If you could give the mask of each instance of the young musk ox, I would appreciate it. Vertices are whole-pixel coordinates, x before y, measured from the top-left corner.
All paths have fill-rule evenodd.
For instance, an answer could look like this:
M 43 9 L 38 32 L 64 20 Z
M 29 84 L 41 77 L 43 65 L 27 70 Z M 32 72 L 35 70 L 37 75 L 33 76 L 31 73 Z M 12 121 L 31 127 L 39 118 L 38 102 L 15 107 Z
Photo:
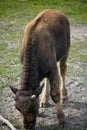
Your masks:
M 67 59 L 70 46 L 70 29 L 68 20 L 66 16 L 65 16 L 60 12 L 56 10 L 50 10 L 50 9 L 42 12 L 33 20 L 27 24 L 24 33 L 21 46 L 21 57 L 22 69 L 21 84 L 21 88 L 19 89 L 11 87 L 11 89 L 16 96 L 15 101 L 15 105 L 16 109 L 20 111 L 23 116 L 23 122 L 25 129 L 30 129 L 34 127 L 35 126 L 36 118 L 38 113 L 39 105 L 39 95 L 40 95 L 44 85 L 40 86 L 40 82 L 46 77 L 46 83 L 42 96 L 40 104 L 42 106 L 47 102 L 48 94 L 48 81 L 49 79 L 50 87 L 50 95 L 53 101 L 55 102 L 57 110 L 57 115 L 59 123 L 63 125 L 64 127 L 65 120 L 65 116 L 62 109 L 61 102 L 65 100 L 67 97 L 67 91 L 65 87 L 65 81 L 66 65 L 66 61 Z M 57 67 L 57 60 L 58 62 L 58 70 Z

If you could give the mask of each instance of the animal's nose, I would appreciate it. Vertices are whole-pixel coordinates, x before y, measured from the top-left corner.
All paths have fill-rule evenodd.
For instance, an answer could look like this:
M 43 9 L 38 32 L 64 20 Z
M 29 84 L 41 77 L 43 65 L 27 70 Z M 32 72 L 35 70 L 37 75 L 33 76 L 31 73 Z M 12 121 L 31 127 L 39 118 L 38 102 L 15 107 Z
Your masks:
M 27 130 L 34 130 L 33 126 L 34 128 L 34 124 L 32 123 L 28 124 L 24 124 L 24 128 Z
M 27 129 L 28 129 L 28 124 L 24 124 L 24 128 Z

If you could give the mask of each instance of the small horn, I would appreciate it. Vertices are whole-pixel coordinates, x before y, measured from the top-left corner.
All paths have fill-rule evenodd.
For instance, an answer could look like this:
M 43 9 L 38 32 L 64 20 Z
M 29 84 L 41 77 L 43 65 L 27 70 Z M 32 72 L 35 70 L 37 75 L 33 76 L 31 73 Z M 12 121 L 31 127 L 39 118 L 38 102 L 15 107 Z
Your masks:
M 32 100 L 36 99 L 36 95 L 32 95 L 31 97 L 31 101 Z

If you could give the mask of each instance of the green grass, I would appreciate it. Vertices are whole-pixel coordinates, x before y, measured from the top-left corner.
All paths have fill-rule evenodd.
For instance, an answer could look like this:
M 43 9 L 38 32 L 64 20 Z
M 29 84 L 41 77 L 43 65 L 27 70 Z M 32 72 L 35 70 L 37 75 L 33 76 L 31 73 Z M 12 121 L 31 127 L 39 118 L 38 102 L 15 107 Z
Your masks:
M 68 76 L 69 77 L 74 81 L 78 81 L 79 85 L 82 86 L 87 86 L 87 79 L 86 81 L 87 75 L 86 71 L 87 69 L 87 54 L 86 50 L 87 46 L 87 40 L 86 38 L 84 42 L 80 41 L 76 42 L 71 44 L 71 47 L 68 60 L 67 77 Z M 78 79 L 79 77 L 79 81 Z
M 12 85 L 15 81 L 16 83 L 18 79 L 19 81 L 21 67 L 19 63 L 19 52 L 18 54 L 19 50 L 18 52 L 18 47 L 15 47 L 7 48 L 3 46 L 0 46 L 1 49 L 2 47 L 2 50 L 0 50 L 0 88 L 5 87 L 9 85 Z
M 34 18 L 39 12 L 43 10 L 48 8 L 60 10 L 61 11 L 67 15 L 72 25 L 75 24 L 79 23 L 82 24 L 86 24 L 87 22 L 87 0 L 71 0 L 73 1 L 67 0 L 47 0 L 25 0 L 25 2 L 21 2 L 21 0 L 0 0 L 0 88 L 4 87 L 8 85 L 16 84 L 16 83 L 19 79 L 21 72 L 21 67 L 19 57 L 20 54 L 19 53 L 20 44 L 24 28 L 27 22 Z M 86 56 L 85 56 L 82 54 L 79 55 L 79 51 L 77 55 L 73 52 L 75 52 L 77 48 L 78 50 L 78 46 L 79 44 L 79 48 L 84 48 L 83 44 L 82 43 L 75 45 L 74 43 L 72 46 L 72 50 L 70 53 L 70 61 L 68 62 L 74 62 L 74 56 L 77 60 L 81 60 L 82 62 L 86 62 Z M 86 43 L 85 41 L 85 46 L 87 47 Z M 69 70 L 68 72 L 70 72 Z
M 86 50 L 87 46 L 87 40 L 86 38 L 84 42 L 80 41 L 76 42 L 71 44 L 71 49 L 69 55 L 70 53 L 69 58 L 69 62 L 73 62 L 71 63 L 77 62 L 86 63 L 87 61 L 87 54 Z
M 47 1 L 48 0 L 25 0 L 25 2 L 21 2 L 21 0 L 11 0 L 13 1 L 7 0 L 1 0 L 0 3 L 0 16 L 2 20 L 3 20 L 3 19 L 7 21 L 7 20 L 17 22 L 19 25 L 19 22 L 22 23 L 26 22 L 31 19 L 41 11 L 44 9 L 50 8 L 53 9 L 57 9 L 65 13 L 68 17 L 74 21 L 86 23 L 85 21 L 87 21 L 87 1 L 85 0 L 71 0 L 73 1 L 67 0 L 53 0 L 55 1 L 51 0 Z

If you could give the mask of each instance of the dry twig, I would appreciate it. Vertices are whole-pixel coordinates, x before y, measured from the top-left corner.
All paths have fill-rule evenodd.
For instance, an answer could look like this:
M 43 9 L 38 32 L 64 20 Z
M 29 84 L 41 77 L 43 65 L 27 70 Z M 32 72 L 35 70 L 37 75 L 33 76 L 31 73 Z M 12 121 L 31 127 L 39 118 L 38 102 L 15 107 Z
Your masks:
M 0 115 L 0 120 L 4 123 L 12 130 L 17 130 L 8 120 L 4 118 Z

